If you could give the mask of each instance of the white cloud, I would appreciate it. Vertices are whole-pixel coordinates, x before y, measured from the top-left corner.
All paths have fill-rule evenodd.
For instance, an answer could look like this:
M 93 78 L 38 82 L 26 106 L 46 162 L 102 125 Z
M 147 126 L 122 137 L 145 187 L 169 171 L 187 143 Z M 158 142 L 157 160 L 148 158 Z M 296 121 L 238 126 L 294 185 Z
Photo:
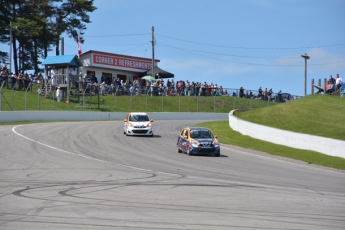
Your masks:
M 322 71 L 331 71 L 329 72 L 338 71 L 344 71 L 345 69 L 345 57 L 325 51 L 324 49 L 318 48 L 314 48 L 309 51 L 308 56 L 310 56 L 310 60 L 308 60 L 308 65 L 313 66 L 314 69 Z

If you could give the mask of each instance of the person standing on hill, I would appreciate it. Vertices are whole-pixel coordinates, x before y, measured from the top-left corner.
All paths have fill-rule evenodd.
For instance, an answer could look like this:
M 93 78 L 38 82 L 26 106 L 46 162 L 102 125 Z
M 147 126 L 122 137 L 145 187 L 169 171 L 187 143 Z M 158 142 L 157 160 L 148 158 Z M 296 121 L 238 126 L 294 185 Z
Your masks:
M 278 102 L 283 102 L 282 93 L 281 89 L 278 93 Z
M 242 88 L 241 86 L 239 92 L 239 97 L 243 98 L 244 96 L 245 98 L 244 90 L 243 86 Z
M 340 79 L 339 74 L 337 74 L 336 77 L 336 83 L 335 83 L 337 91 L 339 89 L 340 89 L 343 83 L 341 77 Z
M 59 86 L 56 91 L 56 95 L 58 103 L 59 102 L 61 102 L 62 96 L 62 92 Z
M 336 83 L 336 79 L 333 78 L 331 74 L 330 76 L 329 81 L 331 84 L 335 84 Z
M 270 90 L 268 92 L 268 99 L 266 100 L 270 101 L 273 93 L 273 91 L 271 87 Z

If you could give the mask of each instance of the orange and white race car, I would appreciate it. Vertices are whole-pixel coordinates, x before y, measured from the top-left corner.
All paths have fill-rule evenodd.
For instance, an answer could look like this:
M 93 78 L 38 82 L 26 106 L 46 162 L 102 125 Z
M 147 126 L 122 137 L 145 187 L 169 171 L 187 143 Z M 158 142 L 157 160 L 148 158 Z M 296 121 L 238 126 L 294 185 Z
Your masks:
M 132 112 L 128 114 L 124 120 L 124 126 L 123 124 L 124 134 L 128 135 L 149 136 L 153 137 L 153 135 L 152 122 L 155 120 L 150 119 L 148 115 L 146 113 L 140 112 Z
M 209 129 L 202 127 L 185 127 L 180 133 L 178 137 L 177 144 L 177 150 L 179 153 L 184 152 L 190 155 L 213 155 L 219 158 L 220 154 L 220 145 L 217 139 L 217 135 L 213 135 L 213 133 Z

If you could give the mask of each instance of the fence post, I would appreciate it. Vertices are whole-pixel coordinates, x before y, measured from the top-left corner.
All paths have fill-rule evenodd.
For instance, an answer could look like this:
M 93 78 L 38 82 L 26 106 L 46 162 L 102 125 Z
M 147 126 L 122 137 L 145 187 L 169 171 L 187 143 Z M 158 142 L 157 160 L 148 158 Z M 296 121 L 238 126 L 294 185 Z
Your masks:
M 5 81 L 3 81 L 1 86 L 0 89 L 0 111 L 2 111 L 2 89 L 4 85 Z
M 314 94 L 314 86 L 313 88 L 314 83 L 314 79 L 311 79 L 311 94 Z
M 130 94 L 130 113 L 132 110 L 132 94 Z
M 117 90 L 114 94 L 114 108 L 116 108 L 116 96 Z
M 25 90 L 25 112 L 27 109 L 27 90 Z
M 216 112 L 216 96 L 214 94 L 214 112 Z
M 180 111 L 180 94 L 178 95 L 179 99 L 179 113 Z
M 14 105 L 13 93 L 15 86 L 15 82 L 11 90 L 11 97 L 12 107 L 12 111 L 14 108 L 13 103 Z
M 56 109 L 55 108 L 55 96 L 56 92 L 52 91 L 52 110 Z M 79 94 L 78 97 L 79 99 Z
M 196 95 L 196 99 L 197 107 L 197 113 L 198 111 L 198 95 Z
M 82 104 L 82 110 L 84 110 L 85 96 L 85 90 L 87 89 L 83 90 Z
M 326 90 L 328 90 L 326 88 L 327 80 L 328 79 L 324 78 L 324 94 L 326 94 Z
M 236 96 L 233 96 L 234 100 L 234 104 L 233 109 L 236 109 Z
M 163 90 L 162 97 L 162 113 L 164 110 L 164 94 L 165 94 Z
M 38 98 L 38 110 L 40 110 L 40 91 L 37 92 Z

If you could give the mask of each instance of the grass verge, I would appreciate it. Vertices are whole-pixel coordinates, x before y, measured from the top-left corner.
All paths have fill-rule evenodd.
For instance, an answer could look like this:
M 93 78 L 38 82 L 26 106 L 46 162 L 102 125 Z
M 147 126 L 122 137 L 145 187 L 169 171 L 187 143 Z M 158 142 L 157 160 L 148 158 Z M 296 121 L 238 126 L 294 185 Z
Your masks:
M 263 141 L 246 136 L 242 134 L 231 129 L 229 125 L 228 121 L 216 121 L 212 122 L 207 122 L 196 125 L 206 127 L 213 131 L 215 135 L 218 135 L 218 140 L 222 143 L 232 145 L 263 152 L 278 156 L 286 157 L 307 162 L 308 164 L 312 164 L 340 169 L 345 170 L 345 159 L 340 157 L 329 156 L 324 154 L 313 151 L 307 150 L 303 150 L 270 143 L 270 142 Z

